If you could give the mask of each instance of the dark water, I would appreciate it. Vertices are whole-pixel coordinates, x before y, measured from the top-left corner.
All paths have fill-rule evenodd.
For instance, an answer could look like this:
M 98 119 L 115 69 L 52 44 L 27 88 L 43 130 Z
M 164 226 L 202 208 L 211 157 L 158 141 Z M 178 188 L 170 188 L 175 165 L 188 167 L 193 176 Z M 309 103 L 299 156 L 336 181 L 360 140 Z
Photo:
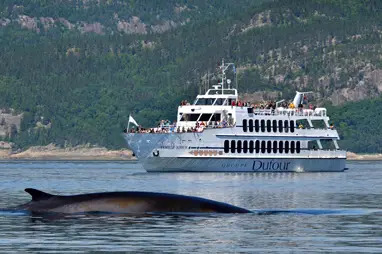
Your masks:
M 176 216 L 126 217 L 107 215 L 81 215 L 71 216 L 57 220 L 46 218 L 32 217 L 28 214 L 0 211 L 0 253 L 51 252 L 65 253 L 94 252 L 148 252 L 197 253 L 214 252 L 224 253 L 233 252 L 340 252 L 344 253 L 357 252 L 382 253 L 382 163 L 376 162 L 348 163 L 349 171 L 342 173 L 307 173 L 301 174 L 279 173 L 262 173 L 249 174 L 221 173 L 217 174 L 207 173 L 149 174 L 144 172 L 138 164 L 111 162 L 38 162 L 0 162 L 0 208 L 18 205 L 30 201 L 30 196 L 22 190 L 28 186 L 57 194 L 74 194 L 105 191 L 156 191 L 199 196 L 237 205 L 254 211 L 254 214 L 195 216 Z

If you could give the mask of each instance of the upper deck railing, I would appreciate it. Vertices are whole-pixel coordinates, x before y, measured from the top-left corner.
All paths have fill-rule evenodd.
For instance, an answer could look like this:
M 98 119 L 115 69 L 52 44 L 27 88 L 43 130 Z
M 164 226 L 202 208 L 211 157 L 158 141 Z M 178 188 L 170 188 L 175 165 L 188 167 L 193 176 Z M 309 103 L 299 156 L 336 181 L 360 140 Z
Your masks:
M 293 116 L 309 116 L 326 117 L 327 115 L 327 111 L 325 108 L 307 109 L 293 109 L 287 108 L 267 109 L 251 108 L 247 108 L 248 112 L 248 113 L 256 115 L 269 115 L 278 116 L 282 115 Z

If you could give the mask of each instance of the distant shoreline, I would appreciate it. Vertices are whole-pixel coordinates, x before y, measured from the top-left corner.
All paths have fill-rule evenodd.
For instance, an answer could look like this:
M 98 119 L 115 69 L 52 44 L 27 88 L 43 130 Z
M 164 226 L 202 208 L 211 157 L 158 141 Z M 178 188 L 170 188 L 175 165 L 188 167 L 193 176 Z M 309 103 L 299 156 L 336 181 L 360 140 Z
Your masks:
M 382 161 L 382 154 L 358 154 L 351 152 L 347 152 L 347 160 L 352 161 Z
M 119 150 L 109 150 L 103 147 L 78 146 L 67 148 L 60 148 L 52 144 L 45 146 L 38 146 L 32 147 L 24 151 L 15 152 L 10 149 L 0 149 L 0 161 L 11 160 L 48 160 L 46 161 L 52 160 L 59 161 L 61 160 L 86 161 L 137 161 L 136 157 L 134 157 L 132 151 L 127 149 Z M 350 152 L 347 152 L 347 161 L 382 161 L 382 154 L 358 154 Z
M 32 147 L 24 151 L 15 152 L 10 149 L 0 149 L 0 161 L 9 160 L 58 160 L 70 160 L 87 161 L 91 160 L 100 161 L 136 161 L 136 158 L 132 155 L 132 151 L 127 149 L 119 150 L 109 150 L 105 148 L 101 147 L 97 147 L 81 146 L 66 148 L 59 148 L 52 144 L 46 146 L 38 146 Z

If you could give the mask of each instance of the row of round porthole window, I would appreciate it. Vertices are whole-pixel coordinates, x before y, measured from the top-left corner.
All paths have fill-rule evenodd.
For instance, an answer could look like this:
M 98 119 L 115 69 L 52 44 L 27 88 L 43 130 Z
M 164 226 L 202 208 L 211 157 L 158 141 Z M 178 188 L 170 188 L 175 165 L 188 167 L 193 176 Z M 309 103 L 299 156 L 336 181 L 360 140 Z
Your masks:
M 256 131 L 254 132 L 266 132 L 264 131 L 271 132 L 289 132 L 289 129 L 292 134 L 295 130 L 295 121 L 291 120 L 290 121 L 286 120 L 271 120 L 263 120 L 265 119 L 260 120 L 256 119 L 257 120 L 251 120 L 243 119 L 243 131 L 245 132 L 249 131 L 250 132 Z
M 301 145 L 300 141 L 264 141 L 266 140 L 260 141 L 261 140 L 252 141 L 230 140 L 224 140 L 224 152 L 227 153 L 267 153 L 284 153 L 288 154 L 289 152 L 293 154 L 294 153 L 301 153 Z

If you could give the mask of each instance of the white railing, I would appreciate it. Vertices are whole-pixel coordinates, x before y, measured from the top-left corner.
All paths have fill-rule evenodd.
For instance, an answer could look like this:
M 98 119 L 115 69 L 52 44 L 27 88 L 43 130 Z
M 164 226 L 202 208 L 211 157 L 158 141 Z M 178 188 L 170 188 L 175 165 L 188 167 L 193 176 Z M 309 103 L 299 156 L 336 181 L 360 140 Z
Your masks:
M 252 112 L 253 112 L 254 115 L 273 115 L 277 116 L 278 115 L 299 116 L 315 116 L 324 117 L 328 114 L 325 108 L 316 108 L 315 110 L 311 109 L 291 109 L 287 108 L 267 109 L 262 109 L 254 108 Z

